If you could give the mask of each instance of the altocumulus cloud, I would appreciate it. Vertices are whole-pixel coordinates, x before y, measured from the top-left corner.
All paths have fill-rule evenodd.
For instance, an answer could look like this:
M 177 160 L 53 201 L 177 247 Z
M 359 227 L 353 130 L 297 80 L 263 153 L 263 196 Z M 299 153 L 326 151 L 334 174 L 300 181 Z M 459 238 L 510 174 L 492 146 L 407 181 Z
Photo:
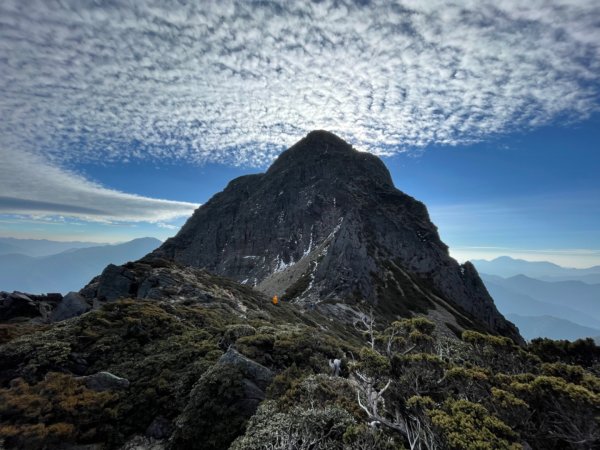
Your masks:
M 38 156 L 23 152 L 10 152 L 0 149 L 0 157 L 2 161 L 0 168 L 0 214 L 46 215 L 51 216 L 55 215 L 76 217 L 90 221 L 142 221 L 159 223 L 184 216 L 189 216 L 198 205 L 188 203 L 156 199 L 139 196 L 108 189 L 93 183 L 70 171 L 49 164 Z
M 313 128 L 326 128 L 375 153 L 392 153 L 430 144 L 451 145 L 478 141 L 493 135 L 560 121 L 580 120 L 597 111 L 600 70 L 600 5 L 597 0 L 522 0 L 410 1 L 261 1 L 231 0 L 183 2 L 179 1 L 101 2 L 83 0 L 39 1 L 3 0 L 0 5 L 0 137 L 3 148 L 19 148 L 63 164 L 100 161 L 126 161 L 134 159 L 175 160 L 196 163 L 216 162 L 263 166 L 285 147 Z

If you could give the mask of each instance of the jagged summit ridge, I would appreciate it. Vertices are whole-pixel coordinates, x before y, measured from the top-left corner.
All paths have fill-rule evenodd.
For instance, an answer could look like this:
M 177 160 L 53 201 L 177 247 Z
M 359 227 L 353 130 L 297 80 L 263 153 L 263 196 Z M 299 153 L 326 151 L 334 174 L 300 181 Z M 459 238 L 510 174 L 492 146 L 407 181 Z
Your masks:
M 198 209 L 176 236 L 168 240 L 151 255 L 202 268 L 252 286 L 270 295 L 277 294 L 289 300 L 326 309 L 336 305 L 351 306 L 363 298 L 391 317 L 426 313 L 455 328 L 470 326 L 481 327 L 519 339 L 517 331 L 497 310 L 473 266 L 469 264 L 461 266 L 449 256 L 447 246 L 441 241 L 424 205 L 395 188 L 388 170 L 380 159 L 371 154 L 357 151 L 340 138 L 326 131 L 314 131 L 281 154 L 265 173 L 240 177 Z
M 324 131 L 314 131 L 282 154 L 265 173 L 241 177 L 232 181 L 223 192 L 216 195 L 193 215 L 177 236 L 166 243 L 155 253 L 186 264 L 202 267 L 233 277 L 239 281 L 257 285 L 268 275 L 280 272 L 312 253 L 321 245 L 331 241 L 333 230 L 337 233 L 346 215 L 350 213 L 357 198 L 365 192 L 393 188 L 389 172 L 380 160 L 371 154 L 359 152 L 337 136 Z
M 281 154 L 266 172 L 267 176 L 292 173 L 297 170 L 308 170 L 317 171 L 314 175 L 336 179 L 342 179 L 362 174 L 356 169 L 361 169 L 366 172 L 371 181 L 387 185 L 394 185 L 389 172 L 380 159 L 373 155 L 356 150 L 349 144 L 334 134 L 323 130 L 317 130 L 311 132 L 297 143 Z

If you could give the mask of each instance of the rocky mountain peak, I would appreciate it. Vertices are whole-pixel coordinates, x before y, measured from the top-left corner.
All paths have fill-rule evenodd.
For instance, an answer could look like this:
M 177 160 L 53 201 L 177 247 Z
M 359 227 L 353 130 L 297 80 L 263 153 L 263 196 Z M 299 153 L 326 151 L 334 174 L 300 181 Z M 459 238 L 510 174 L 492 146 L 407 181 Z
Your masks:
M 383 186 L 393 186 L 389 172 L 380 159 L 368 153 L 358 151 L 345 141 L 334 134 L 323 130 L 317 130 L 311 132 L 297 143 L 281 154 L 266 172 L 267 177 L 290 176 L 304 176 L 304 172 L 309 171 L 312 179 L 320 178 L 325 182 L 350 182 L 356 178 Z
M 460 265 L 449 256 L 447 246 L 441 241 L 424 205 L 394 187 L 389 172 L 381 160 L 374 155 L 357 151 L 340 138 L 326 131 L 313 131 L 278 157 L 266 173 L 240 177 L 198 209 L 176 236 L 167 241 L 151 255 L 223 275 L 272 295 L 312 308 L 318 308 L 337 317 L 357 311 L 359 301 L 367 301 L 390 320 L 415 314 L 425 314 L 451 330 L 473 327 L 507 335 L 520 340 L 517 330 L 497 310 L 473 266 L 469 264 Z

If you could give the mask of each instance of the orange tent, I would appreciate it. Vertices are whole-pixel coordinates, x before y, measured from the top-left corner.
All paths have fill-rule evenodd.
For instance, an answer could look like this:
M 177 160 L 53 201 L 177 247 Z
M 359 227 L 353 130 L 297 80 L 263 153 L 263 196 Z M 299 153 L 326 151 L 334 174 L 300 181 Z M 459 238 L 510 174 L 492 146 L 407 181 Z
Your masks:
M 278 303 L 278 296 L 276 295 L 274 295 L 272 299 L 272 303 L 275 305 L 279 304 Z

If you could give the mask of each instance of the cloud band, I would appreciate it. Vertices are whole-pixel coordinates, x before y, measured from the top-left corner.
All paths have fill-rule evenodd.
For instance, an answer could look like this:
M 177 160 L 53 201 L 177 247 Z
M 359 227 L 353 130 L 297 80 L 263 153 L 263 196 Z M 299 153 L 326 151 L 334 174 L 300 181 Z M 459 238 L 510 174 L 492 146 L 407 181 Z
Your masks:
M 51 215 L 58 215 L 74 217 L 90 221 L 136 221 L 156 222 L 167 221 L 180 217 L 189 216 L 198 205 L 189 203 L 149 198 L 125 193 L 105 188 L 89 181 L 77 174 L 50 164 L 40 157 L 24 152 L 10 152 L 0 149 L 0 156 L 2 160 L 0 167 L 0 184 L 3 194 L 0 198 L 0 214 Z
M 5 148 L 25 148 L 59 161 L 127 161 L 132 159 L 181 160 L 197 163 L 218 162 L 263 166 L 284 148 L 312 129 L 324 128 L 338 133 L 360 147 L 378 153 L 394 153 L 431 144 L 449 145 L 474 142 L 496 134 L 545 124 L 555 120 L 580 120 L 598 110 L 598 83 L 600 75 L 600 6 L 596 0 L 509 1 L 468 0 L 452 3 L 437 1 L 320 1 L 252 2 L 237 0 L 192 2 L 148 1 L 125 7 L 118 2 L 66 1 L 61 2 L 4 0 L 0 5 L 0 140 Z

